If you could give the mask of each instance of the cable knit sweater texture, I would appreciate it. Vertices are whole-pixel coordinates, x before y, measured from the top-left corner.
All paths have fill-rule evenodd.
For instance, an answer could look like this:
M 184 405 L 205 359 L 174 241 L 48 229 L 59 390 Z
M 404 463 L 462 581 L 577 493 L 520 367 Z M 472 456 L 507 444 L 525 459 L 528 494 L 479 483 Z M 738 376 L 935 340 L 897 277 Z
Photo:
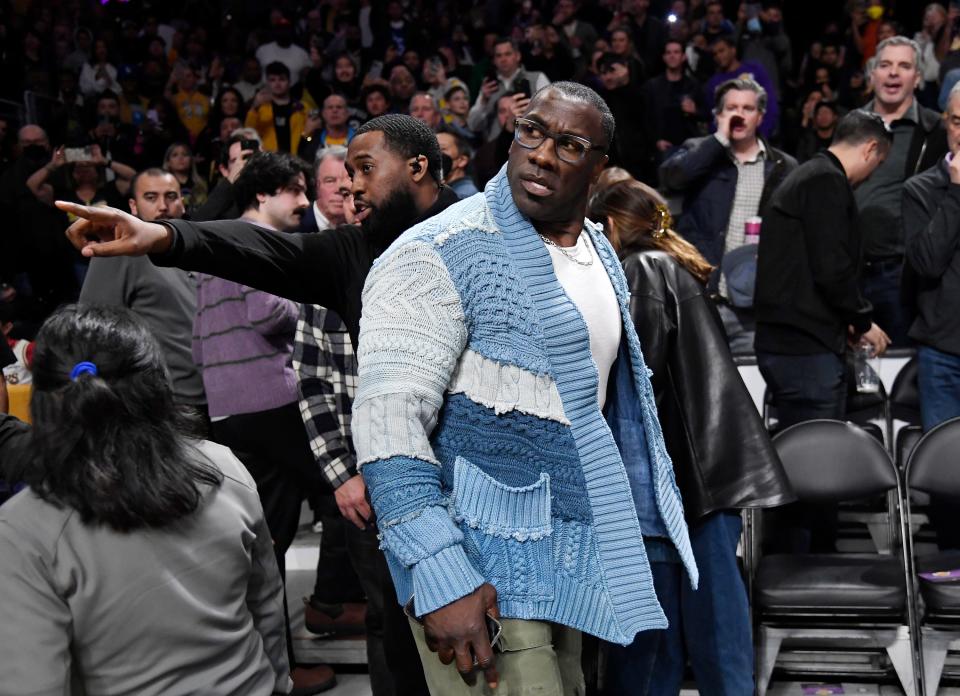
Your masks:
M 359 348 L 359 384 L 353 415 L 355 449 L 377 513 L 382 542 L 401 604 L 413 597 L 420 616 L 454 601 L 488 581 L 497 588 L 500 612 L 506 617 L 555 621 L 625 645 L 640 631 L 667 627 L 655 595 L 629 479 L 652 482 L 651 490 L 638 492 L 638 506 L 646 499 L 682 558 L 693 586 L 698 581 L 680 499 L 658 421 L 648 375 L 628 309 L 629 296 L 619 261 L 597 226 L 585 224 L 617 294 L 624 326 L 620 357 L 613 369 L 630 371 L 612 397 L 638 400 L 641 450 L 621 453 L 597 403 L 597 371 L 591 356 L 585 322 L 558 282 L 547 250 L 529 222 L 514 205 L 504 168 L 484 190 L 409 230 L 376 262 L 365 285 Z M 627 476 L 627 467 L 643 467 L 643 476 Z

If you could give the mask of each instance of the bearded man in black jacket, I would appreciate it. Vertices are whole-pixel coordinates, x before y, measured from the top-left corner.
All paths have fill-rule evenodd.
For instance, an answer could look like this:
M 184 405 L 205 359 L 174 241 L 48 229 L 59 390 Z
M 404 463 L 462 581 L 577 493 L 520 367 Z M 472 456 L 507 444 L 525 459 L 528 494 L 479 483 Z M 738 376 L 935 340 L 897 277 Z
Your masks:
M 357 225 L 347 225 L 310 235 L 278 233 L 241 220 L 196 223 L 181 220 L 146 223 L 114 208 L 94 208 L 59 202 L 57 207 L 81 217 L 66 233 L 85 256 L 150 255 L 154 263 L 218 276 L 299 302 L 321 305 L 341 316 L 356 350 L 360 322 L 362 289 L 374 260 L 406 229 L 438 213 L 459 199 L 455 193 L 442 184 L 441 152 L 435 135 L 426 125 L 408 116 L 387 114 L 363 124 L 350 143 L 345 164 L 351 179 Z M 419 659 L 406 618 L 396 602 L 384 602 L 384 643 L 397 694 L 427 694 Z M 381 562 L 380 577 L 385 587 L 392 587 L 386 564 Z M 352 505 L 356 511 L 363 507 L 365 491 L 359 491 Z

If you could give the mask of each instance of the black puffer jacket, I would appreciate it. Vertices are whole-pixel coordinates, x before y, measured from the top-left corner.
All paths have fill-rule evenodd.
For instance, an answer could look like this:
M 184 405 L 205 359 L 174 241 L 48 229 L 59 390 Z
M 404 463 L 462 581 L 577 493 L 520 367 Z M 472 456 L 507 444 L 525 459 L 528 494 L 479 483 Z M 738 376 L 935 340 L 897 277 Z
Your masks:
M 760 417 L 732 359 L 715 307 L 695 278 L 665 253 L 644 251 L 625 256 L 623 264 L 631 294 L 631 313 L 648 367 L 653 371 L 652 382 L 667 449 L 672 459 L 688 522 L 693 522 L 714 511 L 725 509 L 775 507 L 795 500 L 785 474 Z

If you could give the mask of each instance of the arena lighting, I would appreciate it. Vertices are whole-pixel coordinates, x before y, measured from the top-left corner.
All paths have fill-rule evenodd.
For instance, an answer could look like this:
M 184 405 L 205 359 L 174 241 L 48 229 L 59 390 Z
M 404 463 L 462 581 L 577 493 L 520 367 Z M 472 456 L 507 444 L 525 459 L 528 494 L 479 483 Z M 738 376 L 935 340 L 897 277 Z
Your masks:
M 677 22 L 678 19 L 676 14 L 672 13 L 669 13 L 666 19 L 669 23 L 673 23 Z

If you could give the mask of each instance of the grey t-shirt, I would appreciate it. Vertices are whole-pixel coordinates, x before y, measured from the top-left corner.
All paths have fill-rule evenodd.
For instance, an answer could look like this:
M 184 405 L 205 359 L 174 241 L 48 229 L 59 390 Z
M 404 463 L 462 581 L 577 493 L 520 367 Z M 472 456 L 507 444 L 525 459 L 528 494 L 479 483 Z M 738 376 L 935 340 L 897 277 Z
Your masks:
M 80 303 L 128 307 L 144 320 L 159 343 L 170 377 L 175 398 L 182 403 L 192 405 L 205 404 L 206 400 L 201 375 L 193 360 L 192 351 L 193 322 L 196 311 L 196 283 L 192 275 L 179 269 L 155 266 L 147 257 L 92 258 L 80 296 Z
M 43 501 L 28 487 L 0 507 L 0 589 L 0 642 L 4 653 L 0 663 L 0 692 L 14 694 L 136 694 L 140 696 L 184 696 L 201 693 L 211 696 L 264 696 L 291 691 L 286 648 L 282 582 L 253 478 L 227 447 L 200 441 L 197 451 L 225 475 L 219 488 L 205 488 L 198 510 L 165 528 L 118 532 L 104 525 L 83 523 L 76 511 Z

